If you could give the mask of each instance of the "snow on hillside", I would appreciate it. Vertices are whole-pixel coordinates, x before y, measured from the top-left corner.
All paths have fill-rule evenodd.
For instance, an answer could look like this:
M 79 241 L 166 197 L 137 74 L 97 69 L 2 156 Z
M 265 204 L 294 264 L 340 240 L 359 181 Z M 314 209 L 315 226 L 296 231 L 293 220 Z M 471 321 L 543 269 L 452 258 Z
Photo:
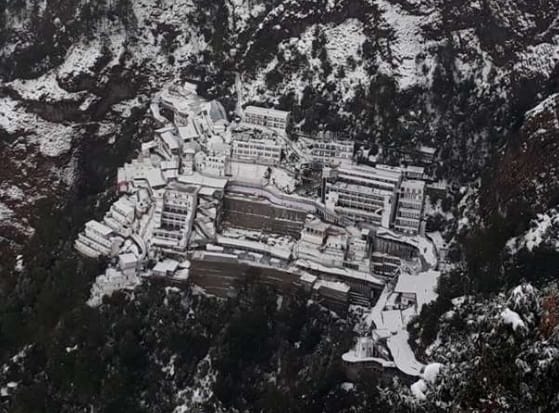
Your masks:
M 395 75 L 400 89 L 404 90 L 417 85 L 421 86 L 429 84 L 429 74 L 434 66 L 432 54 L 428 53 L 429 47 L 436 44 L 432 42 L 426 42 L 422 27 L 431 20 L 437 18 L 436 15 L 418 15 L 410 14 L 398 4 L 393 4 L 386 0 L 374 0 L 382 13 L 382 17 L 394 32 L 395 40 L 389 43 L 393 61 L 387 62 L 380 62 L 380 70 L 388 75 Z
M 359 21 L 355 19 L 348 19 L 341 24 L 326 26 L 325 31 L 327 42 L 325 46 L 329 59 L 334 69 L 328 80 L 335 82 L 336 70 L 341 67 L 344 67 L 345 76 L 339 80 L 339 86 L 342 96 L 342 101 L 347 101 L 354 97 L 356 85 L 361 85 L 368 88 L 369 77 L 365 70 L 363 63 L 359 58 L 362 54 L 362 46 L 366 38 L 364 31 L 363 24 Z M 356 62 L 356 67 L 352 71 L 347 64 L 348 58 L 353 58 Z
M 32 145 L 38 146 L 41 154 L 48 157 L 56 157 L 68 152 L 71 148 L 71 144 L 74 133 L 73 128 L 59 123 L 54 123 L 46 121 L 36 115 L 25 111 L 18 102 L 9 97 L 0 98 L 0 127 L 10 134 L 19 133 L 24 133 L 26 136 L 26 141 Z
M 456 73 L 461 80 L 470 79 L 474 80 L 479 91 L 483 91 L 491 86 L 490 78 L 494 65 L 491 57 L 481 46 L 480 40 L 474 29 L 457 30 L 453 34 L 453 41 L 457 44 L 462 45 L 461 50 L 455 58 L 455 63 Z
M 170 70 L 178 72 L 180 65 L 188 62 L 190 57 L 195 55 L 207 47 L 205 40 L 190 23 L 190 16 L 195 8 L 191 0 L 162 0 L 156 8 L 152 1 L 144 0 L 133 1 L 133 8 L 138 24 L 142 29 L 137 31 L 136 42 L 128 46 L 133 50 L 132 57 L 135 61 L 150 64 L 155 64 L 155 68 Z M 157 33 L 157 28 L 161 25 L 169 26 L 178 31 L 174 42 L 177 46 L 173 53 L 175 64 L 170 66 L 167 56 L 162 51 L 163 36 Z
M 58 83 L 54 72 L 50 72 L 36 79 L 17 79 L 7 84 L 8 87 L 15 91 L 25 100 L 40 100 L 50 102 L 77 100 L 84 94 L 76 94 L 68 92 L 60 87 Z
M 357 85 L 368 86 L 370 76 L 366 73 L 362 59 L 362 45 L 366 38 L 364 31 L 363 23 L 356 19 L 348 19 L 339 24 L 319 24 L 309 25 L 299 37 L 293 37 L 280 43 L 278 48 L 285 61 L 290 62 L 304 61 L 295 73 L 285 73 L 282 82 L 284 93 L 292 92 L 301 100 L 303 90 L 309 85 L 318 90 L 323 89 L 325 84 L 321 76 L 323 69 L 323 62 L 317 57 L 312 57 L 313 42 L 317 31 L 324 33 L 326 41 L 324 45 L 328 61 L 332 67 L 332 72 L 326 80 L 330 83 L 335 84 L 341 96 L 341 100 L 345 102 L 353 98 Z M 265 79 L 267 75 L 278 67 L 278 58 L 276 57 L 269 62 L 258 74 L 255 79 L 244 81 L 244 94 L 247 101 L 254 100 L 274 100 L 274 91 L 267 88 Z M 355 62 L 355 68 L 348 67 L 348 58 L 352 58 Z M 338 75 L 340 68 L 343 69 L 344 75 L 341 79 Z
M 325 47 L 328 53 L 328 57 L 334 65 L 344 65 L 349 57 L 355 58 L 361 54 L 362 45 L 366 38 L 363 29 L 363 24 L 356 19 L 348 19 L 338 25 L 329 24 L 324 27 L 324 31 L 327 39 L 328 40 Z
M 525 50 L 518 53 L 519 61 L 515 63 L 514 70 L 530 77 L 538 76 L 551 77 L 559 59 L 559 36 L 553 36 L 553 43 L 542 43 L 532 46 L 530 46 Z
M 13 212 L 11 209 L 4 204 L 0 202 L 0 222 L 7 220 L 12 217 L 14 213 Z
M 511 239 L 507 243 L 507 248 L 509 252 L 513 254 L 523 248 L 525 248 L 531 252 L 545 243 L 559 251 L 559 212 L 553 209 L 543 214 L 538 214 L 536 219 L 533 220 L 531 224 L 531 228 L 522 235 Z
M 262 4 L 256 4 L 252 1 L 240 0 L 233 0 L 227 3 L 230 12 L 229 19 L 229 27 L 235 32 L 240 32 L 248 28 L 248 22 L 251 18 L 255 18 L 261 15 L 265 10 L 265 6 Z
M 515 332 L 519 329 L 523 329 L 525 328 L 525 324 L 524 322 L 518 313 L 509 309 L 510 308 L 505 308 L 501 314 L 502 319 L 503 321 L 506 325 L 510 325 L 513 329 Z
M 59 66 L 58 70 L 58 74 L 61 78 L 74 77 L 78 74 L 94 75 L 93 70 L 96 64 L 103 55 L 102 50 L 102 44 L 100 40 L 96 39 L 90 42 L 74 44 L 69 50 L 62 65 Z

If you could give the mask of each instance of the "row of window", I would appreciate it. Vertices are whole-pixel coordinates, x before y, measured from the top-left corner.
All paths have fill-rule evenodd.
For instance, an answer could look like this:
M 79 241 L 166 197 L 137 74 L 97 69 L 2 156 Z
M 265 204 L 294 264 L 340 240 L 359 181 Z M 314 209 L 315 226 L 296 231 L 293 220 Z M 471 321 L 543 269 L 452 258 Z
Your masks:
M 281 148 L 277 147 L 255 146 L 242 146 L 244 147 L 238 146 L 240 147 L 234 147 L 233 149 L 233 153 L 251 153 L 257 151 L 262 152 L 266 152 L 272 154 L 280 154 L 281 150 Z
M 180 232 L 170 231 L 162 229 L 155 229 L 153 233 L 155 237 L 168 240 L 179 240 L 182 238 L 182 234 Z

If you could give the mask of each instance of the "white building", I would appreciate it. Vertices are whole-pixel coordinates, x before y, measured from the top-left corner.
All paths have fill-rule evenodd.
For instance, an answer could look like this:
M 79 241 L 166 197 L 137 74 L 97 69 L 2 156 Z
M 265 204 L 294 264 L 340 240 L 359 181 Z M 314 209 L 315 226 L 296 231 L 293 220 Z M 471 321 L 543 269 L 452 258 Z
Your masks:
M 364 166 L 349 165 L 337 168 L 324 168 L 322 191 L 323 201 L 327 207 L 354 223 L 362 222 L 377 226 L 389 227 L 394 214 L 396 195 L 396 190 L 401 180 L 402 175 L 399 168 L 381 167 L 376 168 Z
M 94 220 L 91 220 L 86 223 L 84 231 L 79 234 L 78 238 L 75 242 L 75 248 L 83 255 L 93 258 L 97 258 L 103 255 L 108 256 L 113 256 L 117 254 L 119 248 L 123 241 L 123 239 L 115 235 L 114 231 L 106 225 Z
M 120 197 L 116 202 L 112 204 L 110 211 L 111 214 L 114 218 L 116 220 L 124 225 L 130 225 L 134 222 L 135 218 L 135 205 L 126 197 Z
M 280 129 L 284 131 L 287 127 L 289 120 L 290 112 L 254 106 L 249 106 L 244 109 L 244 117 L 243 119 L 245 123 L 250 124 L 267 127 Z
M 132 271 L 130 272 L 135 272 L 139 262 L 137 257 L 135 254 L 131 253 L 125 253 L 119 255 L 119 267 L 121 271 L 125 272 Z
M 201 151 L 193 155 L 193 159 L 195 170 L 203 174 L 218 177 L 223 177 L 230 173 L 231 168 L 230 165 L 230 159 L 227 154 L 219 153 L 215 153 L 207 154 Z M 190 168 L 185 167 L 185 175 L 190 175 Z M 189 155 L 187 165 L 189 165 L 191 161 Z
M 157 189 L 163 188 L 167 183 L 162 174 L 161 168 L 154 165 L 150 158 L 139 158 L 131 161 L 118 169 L 117 176 L 117 186 L 120 192 L 129 192 L 136 188 L 146 188 L 151 192 Z
M 172 276 L 177 270 L 179 264 L 178 261 L 170 259 L 166 259 L 161 261 L 156 264 L 152 270 L 154 276 L 161 277 L 165 277 Z
M 154 227 L 151 242 L 156 249 L 164 253 L 174 255 L 185 256 L 188 242 L 192 229 L 192 225 L 196 209 L 198 188 L 190 185 L 174 184 L 164 191 L 162 198 L 157 198 L 153 219 Z
M 181 143 L 178 136 L 175 133 L 175 127 L 167 127 L 156 130 L 155 141 L 160 153 L 168 159 L 178 159 L 181 153 Z
M 352 141 L 320 141 L 312 144 L 311 155 L 313 160 L 322 162 L 324 164 L 330 164 L 338 162 L 351 162 L 353 157 L 354 145 Z
M 103 222 L 117 233 L 118 233 L 126 237 L 130 235 L 131 228 L 135 220 L 136 210 L 135 205 L 128 197 L 124 196 L 112 204 L 110 209 L 104 217 Z
M 200 135 L 198 131 L 194 122 L 193 121 L 189 121 L 186 126 L 179 126 L 177 129 L 179 138 L 180 138 L 183 144 L 193 142 L 199 139 Z
M 369 272 L 370 268 L 369 254 L 370 252 L 370 246 L 366 236 L 365 235 L 359 236 L 351 235 L 348 241 L 348 244 L 346 256 L 346 261 L 344 266 L 360 271 L 365 272 Z
M 402 168 L 404 178 L 414 180 L 422 180 L 426 178 L 425 172 L 425 168 L 421 166 L 417 166 L 409 165 Z
M 348 238 L 347 233 L 341 228 L 334 227 L 313 216 L 309 216 L 305 222 L 297 248 L 298 258 L 314 261 L 326 266 L 337 267 L 343 267 L 347 250 Z
M 237 160 L 254 162 L 267 165 L 277 165 L 281 161 L 282 147 L 275 139 L 246 134 L 237 134 L 232 143 L 232 158 Z
M 404 180 L 400 186 L 397 209 L 394 224 L 394 229 L 400 232 L 411 235 L 419 234 L 422 230 L 422 221 L 425 193 L 425 182 L 417 180 Z

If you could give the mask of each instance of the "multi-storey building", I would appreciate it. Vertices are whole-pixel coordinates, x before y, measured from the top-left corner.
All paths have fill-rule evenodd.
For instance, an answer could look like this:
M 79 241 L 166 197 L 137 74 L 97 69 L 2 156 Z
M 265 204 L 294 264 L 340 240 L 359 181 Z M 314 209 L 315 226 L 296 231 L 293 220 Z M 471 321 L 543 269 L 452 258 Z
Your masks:
M 232 158 L 238 160 L 250 161 L 263 164 L 277 165 L 281 161 L 282 147 L 276 140 L 269 138 L 261 138 L 247 134 L 238 134 L 232 144 Z
M 285 131 L 288 125 L 290 113 L 286 111 L 253 106 L 249 106 L 244 109 L 244 122 L 250 124 L 267 127 L 280 129 Z
M 126 197 L 121 197 L 119 200 L 112 204 L 110 209 L 103 219 L 103 222 L 117 233 L 124 236 L 129 236 L 131 232 L 131 227 L 135 220 L 135 205 Z
M 159 250 L 164 253 L 181 256 L 185 255 L 189 237 L 192 229 L 192 225 L 196 209 L 197 203 L 198 187 L 190 185 L 184 185 L 176 183 L 168 188 L 163 194 L 163 196 L 157 199 L 153 218 L 154 224 L 152 243 Z
M 97 258 L 102 255 L 109 256 L 113 256 L 117 254 L 119 246 L 122 244 L 123 239 L 117 236 L 111 228 L 106 225 L 94 220 L 92 220 L 86 223 L 84 231 L 80 233 L 75 243 L 75 248 L 81 253 L 92 258 Z
M 344 266 L 356 270 L 368 273 L 370 268 L 369 262 L 370 246 L 368 236 L 368 231 L 363 230 L 360 235 L 354 234 L 349 238 L 347 251 Z
M 418 180 L 422 180 L 426 178 L 425 172 L 425 168 L 421 166 L 417 166 L 409 165 L 402 168 L 403 174 L 406 179 Z
M 193 156 L 193 159 L 195 170 L 206 175 L 209 175 L 219 177 L 223 177 L 230 174 L 230 158 L 228 154 L 220 153 L 213 153 L 207 154 L 200 151 Z M 187 163 L 190 164 L 190 157 L 188 157 Z M 188 171 L 186 167 L 184 171 Z
M 314 161 L 318 161 L 324 164 L 329 164 L 337 162 L 349 162 L 352 160 L 354 148 L 354 143 L 350 141 L 320 141 L 313 143 L 311 150 L 311 155 Z
M 135 187 L 144 187 L 151 191 L 164 187 L 167 182 L 162 174 L 161 168 L 155 166 L 149 158 L 139 158 L 127 163 L 122 167 L 118 168 L 117 177 L 117 185 L 120 192 L 129 192 Z
M 374 274 L 389 277 L 396 275 L 400 268 L 401 264 L 401 259 L 395 256 L 381 252 L 373 252 L 371 255 L 371 268 Z
M 419 234 L 421 231 L 425 189 L 425 182 L 417 180 L 406 180 L 401 184 L 399 194 L 396 215 L 394 222 L 394 228 L 398 231 L 406 234 L 413 235 Z
M 168 127 L 156 130 L 156 139 L 155 139 L 157 147 L 162 155 L 169 159 L 178 159 L 180 155 L 181 151 L 181 147 L 179 139 L 176 135 L 173 127 Z
M 301 233 L 301 237 L 298 244 L 298 255 L 300 258 L 318 262 L 326 266 L 339 267 L 343 267 L 344 262 L 347 249 L 348 237 L 342 228 L 336 228 L 323 222 L 319 219 L 314 217 L 308 217 Z
M 400 169 L 375 168 L 358 166 L 343 168 L 324 168 L 322 192 L 323 202 L 337 213 L 354 223 L 363 222 L 376 226 L 389 227 L 394 213 L 396 189 L 401 180 L 401 173 Z

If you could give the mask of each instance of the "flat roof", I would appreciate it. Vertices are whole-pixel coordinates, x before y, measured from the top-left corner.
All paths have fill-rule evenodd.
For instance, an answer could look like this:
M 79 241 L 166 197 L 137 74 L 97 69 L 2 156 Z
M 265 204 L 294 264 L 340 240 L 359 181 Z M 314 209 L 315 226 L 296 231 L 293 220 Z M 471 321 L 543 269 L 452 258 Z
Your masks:
M 429 154 L 433 154 L 436 152 L 436 148 L 424 145 L 422 145 L 419 147 L 419 151 L 425 153 Z
M 436 299 L 437 295 L 436 290 L 437 284 L 440 272 L 431 270 L 414 275 L 402 274 L 398 277 L 398 280 L 394 289 L 394 292 L 401 293 L 412 293 L 416 294 L 418 309 L 418 313 L 423 305 Z
M 121 209 L 125 210 L 125 212 L 134 212 L 135 209 L 133 204 L 129 201 L 127 197 L 121 197 L 113 204 L 116 206 Z
M 164 272 L 175 272 L 179 265 L 178 261 L 170 259 L 166 259 L 164 260 L 159 262 L 154 266 L 153 271 Z
M 381 168 L 377 167 L 361 166 L 352 165 L 351 167 L 339 167 L 339 174 L 342 174 L 350 176 L 358 176 L 364 178 L 373 180 L 381 178 L 387 180 L 394 181 L 395 183 L 399 181 L 402 174 L 401 170 L 397 169 L 397 170 Z
M 161 187 L 165 185 L 166 185 L 166 181 L 164 179 L 162 175 L 161 170 L 154 168 L 152 168 L 145 171 L 144 175 L 144 179 L 146 179 L 151 187 L 154 188 Z
M 410 171 L 420 173 L 424 173 L 425 170 L 426 169 L 422 166 L 409 165 L 405 167 L 405 171 Z
M 264 116 L 268 116 L 282 118 L 286 120 L 289 115 L 289 112 L 276 109 L 256 106 L 247 106 L 244 110 L 245 115 L 248 111 L 248 113 L 260 115 Z
M 425 182 L 420 180 L 404 180 L 401 185 L 401 188 L 407 188 L 424 190 L 425 186 Z
M 197 172 L 196 172 L 191 175 L 179 175 L 177 179 L 179 182 L 183 183 L 210 187 L 223 190 L 228 183 L 228 179 L 226 178 L 211 177 L 203 175 Z
M 124 264 L 132 264 L 137 262 L 139 260 L 138 259 L 135 254 L 131 253 L 125 253 L 119 255 L 119 260 Z
M 393 331 L 400 329 L 404 326 L 404 321 L 403 316 L 401 310 L 385 310 L 381 312 L 381 316 L 384 324 L 383 323 L 384 328 Z
M 103 224 L 98 221 L 94 220 L 91 220 L 86 223 L 86 227 L 88 227 L 104 236 L 107 236 L 113 233 L 113 230 L 109 227 L 104 224 Z
M 341 292 L 345 294 L 349 293 L 350 287 L 346 284 L 342 282 L 335 281 L 337 282 L 331 281 L 319 280 L 314 284 L 313 289 L 321 290 L 319 289 L 324 288 L 326 288 L 335 291 Z
M 199 135 L 194 125 L 190 122 L 185 126 L 182 126 L 178 127 L 178 133 L 182 140 L 189 140 L 197 138 Z
M 161 132 L 161 137 L 166 144 L 171 148 L 169 149 L 177 149 L 179 148 L 179 144 L 174 134 L 170 131 L 166 131 L 162 133 Z
M 318 277 L 307 273 L 305 273 L 300 276 L 300 280 L 304 282 L 311 283 L 311 284 L 315 282 L 316 281 Z

